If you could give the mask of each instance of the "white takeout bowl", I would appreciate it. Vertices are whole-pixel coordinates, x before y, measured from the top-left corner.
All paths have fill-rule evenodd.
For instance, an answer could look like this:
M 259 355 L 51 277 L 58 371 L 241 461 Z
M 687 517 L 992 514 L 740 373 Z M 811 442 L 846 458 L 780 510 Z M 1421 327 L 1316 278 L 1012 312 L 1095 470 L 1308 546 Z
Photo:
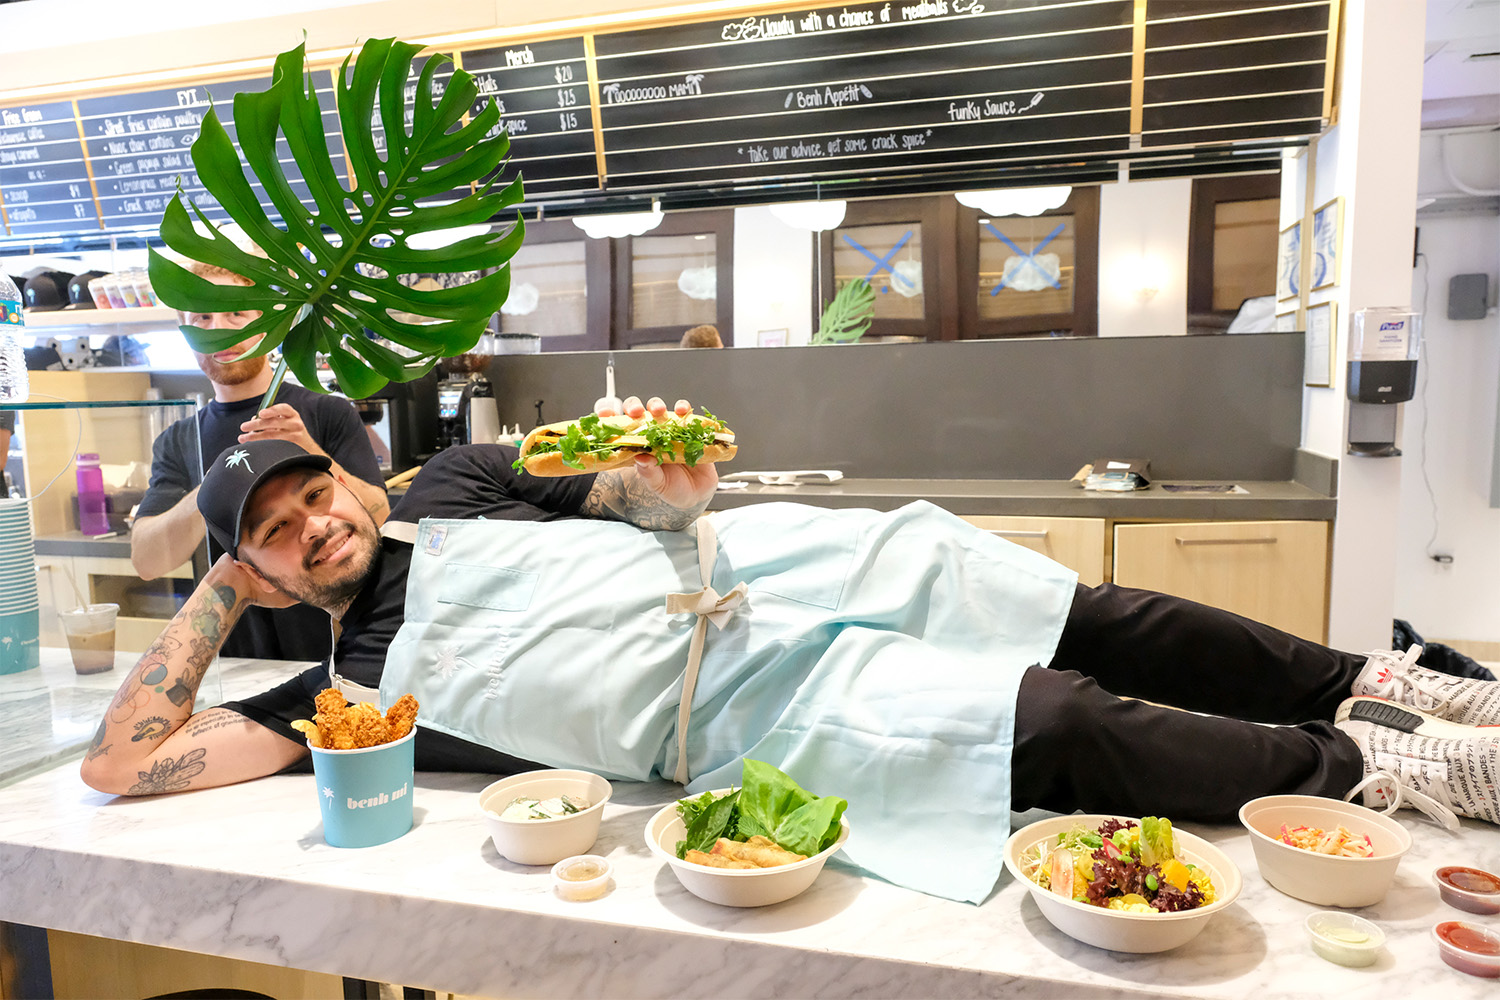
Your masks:
M 1270 885 L 1289 896 L 1322 906 L 1353 908 L 1372 905 L 1384 898 L 1393 882 L 1401 857 L 1413 846 L 1409 832 L 1392 818 L 1365 807 L 1335 799 L 1302 795 L 1274 795 L 1254 799 L 1239 809 L 1240 820 L 1248 831 L 1260 874 Z M 1355 835 L 1369 835 L 1375 855 L 1367 858 L 1325 855 L 1284 844 L 1279 838 L 1282 825 L 1315 827 L 1328 830 L 1343 826 Z
M 1173 832 L 1179 858 L 1208 872 L 1215 890 L 1215 901 L 1193 910 L 1168 913 L 1139 913 L 1111 910 L 1059 896 L 1025 876 L 1020 860 L 1023 853 L 1042 842 L 1055 840 L 1057 835 L 1080 824 L 1092 830 L 1111 817 L 1139 822 L 1138 818 L 1085 814 L 1062 816 L 1033 823 L 1012 834 L 1005 847 L 1004 864 L 1014 877 L 1029 889 L 1044 917 L 1062 932 L 1082 942 L 1112 951 L 1135 953 L 1157 953 L 1179 947 L 1196 937 L 1214 916 L 1232 904 L 1241 892 L 1242 880 L 1239 871 L 1227 855 L 1203 839 L 1174 826 Z
M 675 852 L 676 844 L 686 836 L 686 828 L 673 802 L 659 810 L 648 823 L 644 839 L 650 851 L 669 864 L 680 882 L 691 893 L 707 901 L 727 906 L 754 907 L 778 903 L 797 896 L 811 886 L 829 857 L 843 845 L 851 832 L 847 817 L 841 819 L 840 834 L 833 845 L 802 861 L 778 867 L 750 870 L 712 868 L 678 859 Z M 713 789 L 715 797 L 727 794 L 734 789 Z
M 612 794 L 612 787 L 606 779 L 584 770 L 549 769 L 522 773 L 496 781 L 481 791 L 479 805 L 492 841 L 497 851 L 511 862 L 527 865 L 552 865 L 565 858 L 587 853 L 597 840 L 604 806 Z M 504 820 L 499 815 L 517 797 L 547 799 L 565 794 L 590 802 L 590 807 L 574 814 L 553 819 L 523 820 Z

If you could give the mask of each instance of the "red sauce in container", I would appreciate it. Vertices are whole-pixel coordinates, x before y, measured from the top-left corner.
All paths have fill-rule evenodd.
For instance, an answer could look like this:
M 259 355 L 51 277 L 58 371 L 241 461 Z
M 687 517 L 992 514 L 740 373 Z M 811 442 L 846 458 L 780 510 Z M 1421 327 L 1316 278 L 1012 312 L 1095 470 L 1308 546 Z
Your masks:
M 1459 921 L 1446 921 L 1437 924 L 1433 929 L 1433 933 L 1438 942 L 1441 956 L 1446 963 L 1462 972 L 1481 977 L 1500 977 L 1500 935 L 1487 929 Z
M 1447 866 L 1437 869 L 1434 874 L 1442 899 L 1450 905 L 1468 912 L 1484 914 L 1500 913 L 1500 877 L 1482 870 L 1461 866 Z

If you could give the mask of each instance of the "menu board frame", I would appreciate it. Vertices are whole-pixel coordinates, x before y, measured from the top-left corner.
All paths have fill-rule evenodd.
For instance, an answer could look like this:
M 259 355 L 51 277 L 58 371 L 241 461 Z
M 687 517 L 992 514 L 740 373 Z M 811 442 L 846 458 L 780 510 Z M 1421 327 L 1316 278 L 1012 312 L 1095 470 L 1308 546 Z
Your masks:
M 841 194 L 913 193 L 942 187 L 1097 181 L 1118 164 L 1161 165 L 1233 145 L 1265 151 L 1305 141 L 1333 121 L 1335 64 L 1343 0 L 1288 0 L 1276 7 L 1291 23 L 1299 57 L 1286 65 L 1267 63 L 1273 20 L 1249 0 L 1032 0 L 867 0 L 841 4 L 808 4 L 784 0 L 680 17 L 599 19 L 582 31 L 512 29 L 418 40 L 484 79 L 480 95 L 506 104 L 500 126 L 511 132 L 513 156 L 503 169 L 532 179 L 524 211 L 542 217 L 641 207 L 655 200 L 670 208 L 729 205 Z M 87 149 L 87 112 L 98 102 L 269 79 L 272 57 L 216 72 L 211 68 L 137 86 L 126 78 L 96 91 L 84 84 L 22 104 L 73 102 L 80 139 Z M 54 199 L 7 199 L 7 166 L 0 141 L 0 239 L 40 234 L 38 225 L 12 225 L 7 213 L 22 204 L 47 203 L 50 212 L 78 212 L 98 232 L 124 228 L 93 155 L 83 157 L 90 186 L 58 209 Z M 1203 70 L 1199 52 L 1240 54 L 1247 65 Z M 336 75 L 342 53 L 318 53 L 308 61 L 310 73 Z M 0 94 L 0 115 L 19 105 Z M 994 26 L 1017 25 L 1013 37 Z M 1199 97 L 1206 80 L 1217 90 Z

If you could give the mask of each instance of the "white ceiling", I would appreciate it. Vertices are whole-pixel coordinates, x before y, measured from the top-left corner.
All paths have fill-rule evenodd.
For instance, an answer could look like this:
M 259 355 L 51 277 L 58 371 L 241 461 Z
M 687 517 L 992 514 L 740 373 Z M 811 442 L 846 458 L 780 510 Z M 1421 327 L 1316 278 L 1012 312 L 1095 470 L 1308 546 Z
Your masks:
M 1500 0 L 1428 0 L 1423 93 L 1424 100 L 1438 100 L 1500 93 Z

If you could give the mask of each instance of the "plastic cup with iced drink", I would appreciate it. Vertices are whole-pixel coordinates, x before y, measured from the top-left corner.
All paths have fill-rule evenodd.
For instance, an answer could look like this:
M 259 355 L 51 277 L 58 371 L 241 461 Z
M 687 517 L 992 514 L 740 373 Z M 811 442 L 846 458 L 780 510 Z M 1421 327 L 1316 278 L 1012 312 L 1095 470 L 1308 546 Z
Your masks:
M 120 605 L 112 603 L 88 604 L 59 614 L 68 642 L 76 672 L 84 675 L 104 672 L 112 669 L 114 665 L 116 620 Z

